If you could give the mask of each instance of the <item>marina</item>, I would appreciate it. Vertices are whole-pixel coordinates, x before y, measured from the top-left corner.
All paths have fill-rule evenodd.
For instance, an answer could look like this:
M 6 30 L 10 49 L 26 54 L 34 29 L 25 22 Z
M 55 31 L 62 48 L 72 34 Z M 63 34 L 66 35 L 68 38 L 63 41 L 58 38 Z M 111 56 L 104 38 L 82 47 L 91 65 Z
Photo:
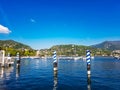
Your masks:
M 14 59 L 9 56 L 9 54 L 6 58 L 5 53 L 5 52 L 6 51 L 2 50 L 0 52 L 0 66 L 2 67 L 6 67 L 10 66 L 14 64 Z

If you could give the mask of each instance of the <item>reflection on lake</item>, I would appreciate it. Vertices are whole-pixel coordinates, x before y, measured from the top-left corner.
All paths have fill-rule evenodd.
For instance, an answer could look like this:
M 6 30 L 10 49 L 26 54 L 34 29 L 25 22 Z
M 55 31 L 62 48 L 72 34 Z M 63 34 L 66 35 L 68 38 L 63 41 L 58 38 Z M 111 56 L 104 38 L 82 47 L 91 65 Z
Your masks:
M 33 89 L 42 90 L 106 90 L 104 89 L 111 90 L 119 90 L 120 88 L 120 60 L 117 60 L 111 57 L 95 57 L 95 59 L 91 61 L 91 77 L 89 78 L 87 77 L 86 62 L 87 61 L 79 60 L 59 60 L 58 67 L 58 73 L 55 77 L 53 71 L 53 60 L 51 59 L 43 60 L 45 59 L 23 59 L 21 60 L 21 64 L 19 68 L 16 68 L 16 65 L 12 66 L 8 68 L 0 68 L 0 90 L 35 90 Z

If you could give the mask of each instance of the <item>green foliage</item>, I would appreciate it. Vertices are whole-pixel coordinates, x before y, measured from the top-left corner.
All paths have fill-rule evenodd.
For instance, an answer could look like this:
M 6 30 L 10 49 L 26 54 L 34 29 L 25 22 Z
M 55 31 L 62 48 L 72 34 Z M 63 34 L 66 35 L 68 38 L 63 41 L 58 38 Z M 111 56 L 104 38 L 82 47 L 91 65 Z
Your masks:
M 95 48 L 93 47 L 88 46 L 76 45 L 70 44 L 68 45 L 58 45 L 54 46 L 49 49 L 41 49 L 39 55 L 41 57 L 46 55 L 48 56 L 52 56 L 54 51 L 56 50 L 57 51 L 57 55 L 60 56 L 85 56 L 86 54 L 86 50 L 90 49 L 88 50 L 90 50 L 92 55 L 111 55 L 111 51 L 106 49 Z M 17 42 L 16 42 L 12 40 L 0 40 L 0 50 L 5 50 L 6 52 L 6 56 L 9 52 L 11 56 L 16 56 L 16 53 L 19 52 L 21 56 L 35 56 L 36 54 L 36 50 L 33 50 L 30 46 Z
M 24 44 L 11 40 L 0 40 L 0 44 L 1 48 L 7 48 L 20 49 L 33 49 L 29 46 Z
M 17 52 L 19 52 L 21 56 L 35 56 L 36 53 L 35 50 L 34 50 L 29 46 L 15 41 L 11 40 L 0 40 L 0 47 L 1 45 L 0 50 L 5 50 L 6 54 L 6 57 L 9 52 L 11 56 L 16 56 Z
M 54 46 L 49 49 L 43 50 L 44 49 L 40 50 L 41 55 L 46 55 L 45 51 L 46 53 L 47 51 L 48 55 L 52 56 L 53 52 L 53 51 L 57 51 L 57 55 L 62 56 L 85 56 L 86 54 L 86 50 L 88 50 L 88 48 L 91 52 L 92 56 L 97 55 L 110 55 L 111 53 L 111 51 L 103 49 L 94 48 L 89 46 L 75 45 L 69 44 L 71 45 L 58 45 Z

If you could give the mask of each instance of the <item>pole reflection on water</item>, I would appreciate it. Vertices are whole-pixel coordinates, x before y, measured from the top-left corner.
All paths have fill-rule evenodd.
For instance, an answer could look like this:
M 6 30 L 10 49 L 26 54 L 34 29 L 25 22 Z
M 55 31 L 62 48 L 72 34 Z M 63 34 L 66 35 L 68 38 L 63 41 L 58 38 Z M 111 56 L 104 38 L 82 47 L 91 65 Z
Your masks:
M 87 71 L 87 67 L 86 62 L 82 61 L 83 60 L 78 60 L 75 62 L 72 60 L 71 59 L 68 63 L 68 60 L 59 60 L 59 67 L 54 73 L 53 64 L 53 60 L 50 59 L 50 60 L 45 61 L 41 59 L 25 59 L 21 60 L 21 63 L 19 68 L 16 68 L 16 63 L 14 63 L 14 67 L 4 68 L 0 68 L 0 90 L 17 90 L 28 89 L 33 90 L 37 89 L 42 90 L 93 90 L 105 90 L 106 88 L 109 90 L 119 90 L 120 86 L 120 68 L 119 70 L 120 65 L 120 61 L 110 58 L 110 59 L 105 57 L 101 59 L 100 57 L 96 57 L 96 59 L 92 61 L 91 62 L 91 74 L 88 74 Z
M 58 61 L 56 51 L 54 51 L 53 60 L 54 58 L 53 66 L 54 78 L 54 86 L 53 90 L 56 90 L 57 88 L 57 81 L 58 69 Z
M 87 75 L 87 89 L 90 90 L 91 90 L 91 76 L 89 75 Z
M 58 71 L 54 71 L 54 85 L 53 90 L 57 90 L 58 77 Z
M 5 78 L 9 79 L 10 78 L 12 73 L 14 72 L 14 67 L 9 67 L 7 68 L 1 68 L 0 71 L 0 76 L 1 78 Z
M 18 65 L 16 69 L 16 78 L 18 78 L 20 74 L 20 65 Z
M 0 70 L 0 77 L 3 78 L 4 70 L 3 66 Z

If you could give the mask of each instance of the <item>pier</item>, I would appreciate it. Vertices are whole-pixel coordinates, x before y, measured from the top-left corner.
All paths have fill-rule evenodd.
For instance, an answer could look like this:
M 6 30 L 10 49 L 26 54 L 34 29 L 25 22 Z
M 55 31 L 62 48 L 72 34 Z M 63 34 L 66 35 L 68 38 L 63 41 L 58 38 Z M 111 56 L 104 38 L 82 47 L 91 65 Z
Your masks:
M 10 57 L 9 53 L 8 56 L 5 56 L 5 51 L 4 50 L 0 50 L 0 67 L 6 67 L 10 66 L 14 64 L 14 59 L 11 57 Z

